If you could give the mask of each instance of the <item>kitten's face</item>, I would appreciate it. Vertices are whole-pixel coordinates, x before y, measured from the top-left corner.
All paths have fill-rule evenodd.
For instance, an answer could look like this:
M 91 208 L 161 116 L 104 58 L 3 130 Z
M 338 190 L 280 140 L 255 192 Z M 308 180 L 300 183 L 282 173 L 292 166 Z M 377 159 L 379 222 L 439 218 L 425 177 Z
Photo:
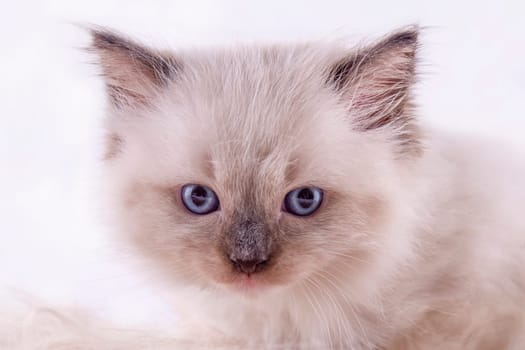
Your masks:
M 336 274 L 342 271 L 349 279 L 354 273 L 356 279 L 379 259 L 391 240 L 395 225 L 399 223 L 400 192 L 397 171 L 399 154 L 392 139 L 376 127 L 358 129 L 355 122 L 364 116 L 357 114 L 370 106 L 354 102 L 356 112 L 352 116 L 342 99 L 350 84 L 345 83 L 343 92 L 334 85 L 342 84 L 342 74 L 355 74 L 341 71 L 342 52 L 330 47 L 301 46 L 243 49 L 228 51 L 180 54 L 172 61 L 164 59 L 151 65 L 158 72 L 159 63 L 168 62 L 174 73 L 161 82 L 158 74 L 151 74 L 142 65 L 128 72 L 119 72 L 108 84 L 114 107 L 108 123 L 110 142 L 107 162 L 117 199 L 116 204 L 125 235 L 168 276 L 182 282 L 202 286 L 218 286 L 238 291 L 253 291 L 276 286 L 293 286 L 331 270 Z M 115 37 L 108 38 L 108 33 L 95 33 L 95 47 L 102 52 L 103 64 L 109 60 L 104 54 L 109 50 L 110 58 L 121 66 L 126 54 L 119 51 L 130 42 L 123 42 L 114 53 Z M 293 203 L 303 203 L 305 211 L 297 213 L 291 203 L 294 189 L 308 188 Z M 137 91 L 137 85 L 129 86 L 129 75 L 140 74 L 146 88 Z M 119 68 L 106 63 L 106 75 Z M 404 138 L 398 146 L 408 144 Z

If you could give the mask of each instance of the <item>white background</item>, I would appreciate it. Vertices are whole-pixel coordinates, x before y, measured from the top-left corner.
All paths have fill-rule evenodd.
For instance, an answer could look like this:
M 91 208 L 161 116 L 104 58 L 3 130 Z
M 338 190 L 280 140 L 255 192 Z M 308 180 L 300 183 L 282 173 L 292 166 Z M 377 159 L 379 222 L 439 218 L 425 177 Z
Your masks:
M 520 1 L 434 1 L 322 1 L 122 1 L 108 0 L 74 1 L 4 1 L 0 6 L 0 284 L 16 287 L 53 302 L 83 305 L 114 319 L 129 324 L 143 322 L 169 324 L 172 319 L 169 309 L 160 299 L 146 278 L 137 274 L 124 254 L 117 254 L 119 247 L 111 244 L 109 229 L 102 222 L 95 184 L 101 151 L 101 124 L 104 101 L 102 86 L 90 58 L 80 49 L 88 44 L 87 35 L 71 23 L 96 23 L 119 29 L 150 43 L 172 48 L 238 42 L 333 38 L 348 38 L 349 42 L 378 35 L 400 26 L 417 22 L 425 27 L 421 57 L 421 82 L 417 93 L 424 121 L 443 127 L 501 138 L 525 147 L 525 5 Z

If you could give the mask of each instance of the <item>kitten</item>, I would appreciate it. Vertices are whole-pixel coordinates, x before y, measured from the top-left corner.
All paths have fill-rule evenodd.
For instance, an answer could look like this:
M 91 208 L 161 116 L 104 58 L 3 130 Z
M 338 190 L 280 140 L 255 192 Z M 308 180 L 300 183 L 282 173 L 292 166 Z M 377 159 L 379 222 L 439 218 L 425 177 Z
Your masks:
M 111 206 L 122 237 L 174 286 L 176 309 L 186 322 L 173 341 L 137 345 L 130 337 L 126 349 L 197 348 L 285 349 L 525 349 L 525 222 L 521 212 L 525 204 L 524 163 L 508 161 L 511 151 L 497 151 L 495 146 L 425 128 L 415 115 L 413 88 L 417 70 L 418 29 L 410 26 L 367 46 L 350 49 L 331 43 L 324 43 L 168 52 L 155 51 L 105 29 L 92 29 L 92 49 L 98 55 L 107 89 L 110 110 L 107 119 L 108 143 L 105 161 Z M 96 349 L 117 349 L 103 340 Z

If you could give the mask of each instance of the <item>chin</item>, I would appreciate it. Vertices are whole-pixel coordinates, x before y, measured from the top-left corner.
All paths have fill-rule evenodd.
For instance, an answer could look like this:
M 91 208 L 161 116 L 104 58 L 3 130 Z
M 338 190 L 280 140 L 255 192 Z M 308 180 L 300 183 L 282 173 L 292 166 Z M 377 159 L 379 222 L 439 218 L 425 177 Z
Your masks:
M 249 275 L 243 274 L 236 277 L 233 283 L 227 288 L 235 293 L 239 293 L 246 296 L 251 297 L 256 297 L 261 293 L 273 287 L 272 285 L 259 276 L 255 275 Z
M 255 297 L 260 294 L 260 293 L 276 287 L 276 285 L 267 280 L 259 274 L 254 274 L 250 275 L 241 273 L 236 273 L 227 280 L 218 281 L 219 286 L 223 289 L 229 293 L 239 294 L 251 297 Z
M 230 273 L 216 281 L 215 282 L 220 288 L 228 293 L 236 294 L 248 297 L 257 297 L 263 293 L 284 288 L 287 284 L 287 282 L 276 278 L 268 271 L 265 272 L 250 274 L 236 272 Z

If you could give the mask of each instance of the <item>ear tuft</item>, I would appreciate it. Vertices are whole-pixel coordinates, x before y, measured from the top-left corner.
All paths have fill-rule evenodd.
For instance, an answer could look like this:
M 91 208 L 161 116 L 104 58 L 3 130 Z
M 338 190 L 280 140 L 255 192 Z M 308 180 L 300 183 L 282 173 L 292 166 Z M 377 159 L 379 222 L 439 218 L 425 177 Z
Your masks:
M 411 26 L 413 27 L 406 28 L 400 31 L 395 32 L 387 37 L 387 40 L 384 40 L 386 44 L 393 45 L 399 45 L 403 47 L 411 47 L 415 48 L 418 45 L 419 29 L 417 26 Z
M 329 78 L 329 83 L 341 96 L 342 103 L 346 105 L 354 125 L 358 130 L 367 131 L 382 128 L 390 128 L 394 136 L 407 150 L 414 151 L 419 145 L 419 131 L 412 114 L 413 106 L 410 91 L 416 76 L 416 59 L 419 31 L 418 27 L 413 26 L 393 33 L 372 45 L 356 50 L 339 61 L 330 69 Z
M 117 107 L 147 105 L 154 96 L 173 79 L 179 68 L 174 58 L 170 55 L 150 49 L 108 29 L 98 27 L 89 29 L 92 39 L 90 50 L 97 54 L 112 104 Z

